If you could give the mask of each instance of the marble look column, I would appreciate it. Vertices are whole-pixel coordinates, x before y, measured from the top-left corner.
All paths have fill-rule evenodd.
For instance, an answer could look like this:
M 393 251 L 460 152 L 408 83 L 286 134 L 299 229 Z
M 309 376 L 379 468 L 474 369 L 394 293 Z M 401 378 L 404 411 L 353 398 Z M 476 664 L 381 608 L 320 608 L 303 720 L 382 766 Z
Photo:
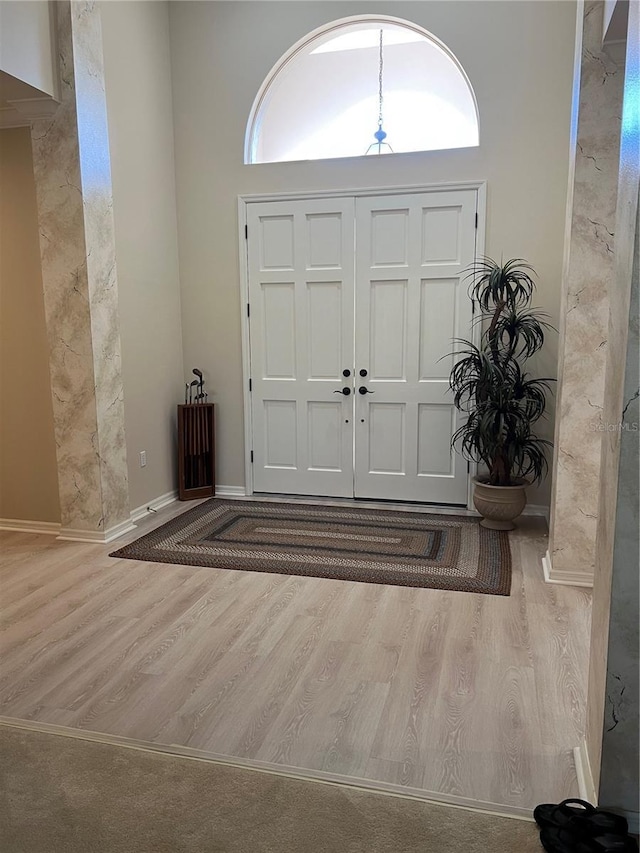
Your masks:
M 571 198 L 570 225 L 561 299 L 559 380 L 554 449 L 549 551 L 543 563 L 547 580 L 591 586 L 594 572 L 602 429 L 602 413 L 608 340 L 609 290 L 613 275 L 615 215 L 617 190 L 623 71 L 602 49 L 604 2 L 589 0 L 584 6 L 575 168 Z
M 594 583 L 586 735 L 586 766 L 592 768 L 593 784 L 600 805 L 625 812 L 638 833 L 639 778 L 638 761 L 640 688 L 639 683 L 639 554 L 640 389 L 639 288 L 640 262 L 640 115 L 638 109 L 638 89 L 640 78 L 640 4 L 630 3 L 616 229 L 616 269 L 611 302 L 608 357 L 603 417 L 602 470 L 598 525 L 596 571 Z
M 622 418 L 620 422 L 618 485 L 612 526 L 614 542 L 610 578 L 610 605 L 604 707 L 604 719 L 598 714 L 602 735 L 598 802 L 603 806 L 625 811 L 638 832 L 638 810 L 640 795 L 638 756 L 640 723 L 639 710 L 639 545 L 639 512 L 638 473 L 640 469 L 639 438 L 640 413 L 639 406 L 640 388 L 638 370 L 640 352 L 638 321 L 639 311 L 638 288 L 640 231 L 637 219 L 635 261 L 633 279 Z
M 111 181 L 99 7 L 94 2 L 56 2 L 61 104 L 53 118 L 32 122 L 32 145 L 37 194 L 46 321 L 50 352 L 50 372 L 57 454 L 62 528 L 61 537 L 106 542 L 130 527 L 126 456 Z

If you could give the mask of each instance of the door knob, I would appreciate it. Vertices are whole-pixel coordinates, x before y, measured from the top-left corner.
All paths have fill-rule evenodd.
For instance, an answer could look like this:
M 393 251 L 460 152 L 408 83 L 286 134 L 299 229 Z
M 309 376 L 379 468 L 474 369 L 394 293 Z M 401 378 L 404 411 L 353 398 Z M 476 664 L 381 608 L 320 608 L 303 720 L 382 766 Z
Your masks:
M 376 392 L 370 390 L 366 387 L 365 386 L 361 386 L 358 388 L 358 392 L 362 395 L 371 394 Z
M 344 387 L 344 388 L 337 390 L 333 392 L 336 393 L 342 394 L 345 396 L 349 396 L 351 393 L 351 388 L 349 387 Z
M 366 369 L 362 369 L 358 372 L 361 377 L 365 377 L 369 374 L 368 373 Z
M 345 369 L 341 372 L 344 377 L 348 377 L 351 375 L 351 371 L 349 369 Z

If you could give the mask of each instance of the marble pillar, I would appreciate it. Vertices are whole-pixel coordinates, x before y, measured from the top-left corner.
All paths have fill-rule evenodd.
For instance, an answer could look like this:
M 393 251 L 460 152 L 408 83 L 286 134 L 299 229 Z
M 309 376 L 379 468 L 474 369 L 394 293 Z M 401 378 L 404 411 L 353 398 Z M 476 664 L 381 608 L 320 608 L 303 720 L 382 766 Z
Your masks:
M 569 195 L 571 202 L 568 242 L 561 297 L 559 380 L 554 450 L 549 549 L 545 562 L 545 574 L 548 580 L 592 586 L 594 572 L 602 431 L 602 414 L 608 341 L 609 296 L 614 266 L 614 239 L 623 79 L 623 70 L 602 48 L 604 2 L 589 0 L 584 4 L 580 77 L 574 176 Z
M 616 269 L 611 301 L 606 389 L 603 414 L 602 471 L 598 525 L 596 571 L 594 585 L 587 715 L 586 750 L 599 805 L 625 812 L 638 833 L 639 780 L 638 763 L 640 685 L 639 681 L 639 557 L 640 385 L 639 374 L 640 352 L 639 330 L 640 214 L 640 116 L 638 109 L 640 70 L 640 5 L 632 2 L 629 7 L 625 84 L 616 229 Z
M 94 2 L 56 2 L 61 104 L 52 118 L 32 123 L 32 146 L 38 205 L 45 311 L 50 352 L 50 372 L 56 441 L 62 528 L 61 537 L 106 542 L 130 527 L 120 346 L 111 180 L 99 6 Z
M 638 278 L 640 234 L 637 225 L 635 261 L 626 371 L 620 436 L 618 485 L 616 499 L 616 511 L 612 526 L 614 535 L 604 708 L 604 718 L 602 722 L 601 769 L 599 782 L 598 801 L 602 806 L 623 810 L 631 816 L 635 811 L 635 831 L 638 832 L 638 809 L 640 802 L 640 791 L 638 762 L 640 722 L 639 711 L 639 562 L 639 534 L 638 521 L 640 517 L 638 482 L 640 463 L 638 428 L 640 423 L 638 366 L 640 355 L 638 332 Z

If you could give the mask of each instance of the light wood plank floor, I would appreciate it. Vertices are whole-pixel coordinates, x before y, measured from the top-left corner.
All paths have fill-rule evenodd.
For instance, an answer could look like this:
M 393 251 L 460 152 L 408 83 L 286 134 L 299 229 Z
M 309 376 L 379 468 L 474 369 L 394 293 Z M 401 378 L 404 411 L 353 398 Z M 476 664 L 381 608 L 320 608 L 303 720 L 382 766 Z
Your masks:
M 162 743 L 186 746 L 234 757 L 344 775 L 516 807 L 528 807 L 578 794 L 571 752 L 583 736 L 591 595 L 586 590 L 544 584 L 539 560 L 547 547 L 544 521 L 528 517 L 511 539 L 515 570 L 511 597 L 504 597 L 117 560 L 107 555 L 115 547 L 56 541 L 53 537 L 2 532 L 0 715 Z M 187 507 L 178 503 L 141 523 L 132 539 Z

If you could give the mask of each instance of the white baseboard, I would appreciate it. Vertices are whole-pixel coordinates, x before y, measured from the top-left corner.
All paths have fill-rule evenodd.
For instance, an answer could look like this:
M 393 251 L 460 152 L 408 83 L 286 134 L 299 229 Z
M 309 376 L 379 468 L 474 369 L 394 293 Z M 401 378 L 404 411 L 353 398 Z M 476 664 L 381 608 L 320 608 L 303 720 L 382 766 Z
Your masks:
M 579 797 L 595 806 L 599 805 L 624 817 L 627 821 L 630 833 L 636 835 L 640 834 L 640 812 L 621 809 L 607 803 L 599 804 L 594 782 L 587 750 L 586 741 L 583 740 L 579 747 L 574 748 L 573 753 L 578 785 Z
M 542 557 L 542 567 L 546 583 L 563 585 L 576 586 L 587 588 L 593 588 L 594 578 L 592 573 L 575 571 L 559 570 L 553 568 L 549 551 L 547 550 L 546 554 Z
M 131 511 L 129 519 L 122 522 L 105 531 L 96 531 L 74 528 L 62 527 L 60 523 L 10 519 L 0 519 L 0 530 L 14 531 L 35 534 L 44 534 L 57 536 L 57 540 L 96 543 L 109 543 L 122 536 L 136 529 L 134 523 L 148 515 L 150 509 L 159 510 L 169 505 L 177 500 L 177 490 L 172 490 Z M 238 494 L 234 490 L 226 494 Z M 235 487 L 226 487 L 232 489 Z
M 104 531 L 97 531 L 69 528 L 61 528 L 57 539 L 63 541 L 70 541 L 103 544 L 109 543 L 125 534 L 136 530 L 135 526 L 128 519 Z
M 130 512 L 130 519 L 106 531 L 104 539 L 96 540 L 88 540 L 84 538 L 79 539 L 75 536 L 60 536 L 57 538 L 71 539 L 74 541 L 101 541 L 106 543 L 111 542 L 132 531 L 137 530 L 134 523 L 149 515 L 152 510 L 158 511 L 162 509 L 176 501 L 178 495 L 177 490 L 174 489 L 159 496 L 136 508 Z M 73 535 L 78 531 L 72 531 Z
M 246 497 L 246 490 L 244 486 L 215 485 L 215 495 L 218 497 Z
M 129 520 L 124 521 L 105 531 L 95 531 L 73 528 L 63 528 L 60 523 L 10 519 L 0 519 L 0 530 L 14 531 L 35 534 L 44 534 L 56 536 L 58 540 L 97 543 L 109 543 L 122 536 L 136 529 L 133 524 L 149 514 L 149 509 L 159 510 L 173 503 L 177 498 L 177 490 L 172 490 L 131 511 Z
M 61 523 L 11 519 L 0 519 L 0 530 L 12 531 L 48 535 L 58 535 L 61 529 Z
M 157 511 L 164 508 L 177 500 L 177 490 L 174 489 L 157 497 L 138 507 L 131 511 L 130 516 L 130 522 L 135 523 L 148 515 L 150 510 Z
M 579 746 L 573 749 L 573 753 L 578 785 L 579 797 L 595 806 L 599 805 L 585 739 Z M 630 833 L 636 835 L 640 834 L 640 812 L 621 809 L 607 803 L 601 803 L 600 806 L 624 817 L 627 821 Z
M 578 786 L 579 797 L 595 806 L 597 805 L 597 795 L 589 760 L 586 742 L 584 739 L 579 746 L 573 749 L 573 754 Z

